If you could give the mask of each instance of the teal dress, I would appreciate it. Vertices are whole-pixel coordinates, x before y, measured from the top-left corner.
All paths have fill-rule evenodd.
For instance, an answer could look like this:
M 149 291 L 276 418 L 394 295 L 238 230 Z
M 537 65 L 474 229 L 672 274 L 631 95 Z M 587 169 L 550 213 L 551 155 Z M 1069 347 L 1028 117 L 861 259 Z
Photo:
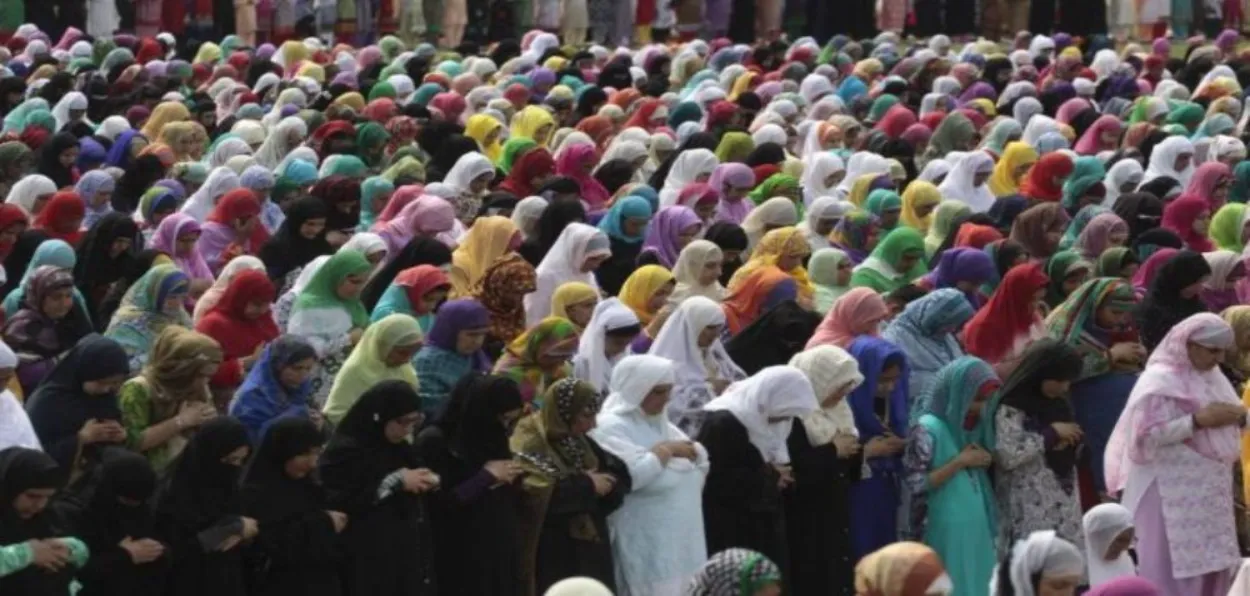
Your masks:
M 431 312 L 421 315 L 416 314 L 413 310 L 404 287 L 392 284 L 383 294 L 375 306 L 370 318 L 372 322 L 377 322 L 389 315 L 397 313 L 410 315 L 417 320 L 423 334 L 428 334 L 435 318 L 435 313 Z

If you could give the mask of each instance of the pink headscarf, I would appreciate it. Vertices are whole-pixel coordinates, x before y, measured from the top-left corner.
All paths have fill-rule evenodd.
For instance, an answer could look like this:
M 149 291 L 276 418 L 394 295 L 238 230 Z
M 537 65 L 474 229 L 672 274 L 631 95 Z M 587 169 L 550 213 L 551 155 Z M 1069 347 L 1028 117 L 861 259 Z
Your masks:
M 879 333 L 878 324 L 889 315 L 889 308 L 880 294 L 869 288 L 859 287 L 851 290 L 837 299 L 807 344 L 806 350 L 822 345 L 833 345 L 847 349 L 855 338 L 864 335 L 876 337 Z
M 465 97 L 453 92 L 446 92 L 435 95 L 428 106 L 442 111 L 447 121 L 455 122 L 459 121 L 461 114 L 463 114 L 467 108 L 467 103 Z
M 1180 251 L 1178 249 L 1170 248 L 1161 248 L 1149 256 L 1135 273 L 1132 279 L 1133 286 L 1140 292 L 1145 292 L 1149 290 L 1155 276 L 1161 267 Z
M 158 226 L 152 240 L 152 248 L 168 254 L 181 271 L 193 280 L 197 279 L 214 280 L 212 272 L 205 260 L 197 248 L 193 247 L 189 254 L 181 255 L 177 253 L 177 240 L 179 235 L 197 233 L 203 233 L 200 223 L 190 216 L 183 213 L 175 213 L 164 218 Z
M 581 198 L 588 204 L 588 211 L 595 211 L 602 210 L 610 198 L 610 194 L 602 184 L 590 175 L 591 168 L 597 164 L 598 156 L 593 145 L 583 144 L 575 144 L 565 148 L 557 160 L 556 165 L 556 174 L 575 180 L 581 187 Z
M 394 192 L 381 212 L 377 217 L 371 231 L 378 232 L 384 229 L 385 225 L 397 216 L 406 206 L 424 193 L 424 185 L 406 185 L 399 188 Z
M 397 254 L 417 235 L 436 236 L 452 230 L 456 221 L 454 206 L 448 200 L 432 195 L 421 195 L 404 207 L 397 216 L 384 224 L 375 224 L 375 230 L 378 225 L 383 226 L 379 233 L 388 244 L 388 254 Z
M 726 187 L 751 189 L 755 186 L 756 180 L 755 174 L 751 168 L 743 164 L 730 162 L 718 165 L 713 172 L 707 184 L 720 193 L 721 198 L 714 219 L 718 222 L 727 222 L 740 225 L 751 211 L 753 205 L 749 198 L 745 196 L 736 201 L 727 200 Z
M 1110 212 L 1106 212 L 1093 217 L 1080 233 L 1073 247 L 1083 258 L 1095 263 L 1108 246 L 1110 236 L 1117 232 L 1122 232 L 1127 240 L 1129 232 L 1129 226 L 1120 216 Z
M 1145 369 L 1136 382 L 1109 440 L 1105 452 L 1105 476 L 1108 492 L 1114 495 L 1124 489 L 1130 470 L 1134 464 L 1146 464 L 1156 460 L 1158 454 L 1151 441 L 1145 440 L 1149 432 L 1177 418 L 1195 413 L 1206 405 L 1218 402 L 1240 404 L 1237 393 L 1217 366 L 1203 372 L 1194 368 L 1188 356 L 1188 344 L 1192 341 L 1208 347 L 1232 348 L 1235 340 L 1232 328 L 1217 315 L 1210 313 L 1200 313 L 1186 319 L 1174 327 L 1150 356 Z M 1185 441 L 1185 445 L 1208 459 L 1228 464 L 1238 461 L 1240 454 L 1240 430 L 1231 425 L 1217 428 L 1194 429 L 1192 437 Z
M 1184 193 L 1197 196 L 1206 200 L 1213 214 L 1226 203 L 1226 199 L 1221 200 L 1214 198 L 1214 192 L 1221 183 L 1231 181 L 1232 175 L 1229 166 L 1221 162 L 1206 162 L 1196 168 Z
M 1073 98 L 1063 103 L 1056 112 L 1056 120 L 1063 124 L 1071 125 L 1073 119 L 1084 110 L 1092 108 L 1093 106 L 1090 101 L 1082 98 Z
M 1117 117 L 1110 115 L 1105 115 L 1098 118 L 1085 132 L 1078 140 L 1074 148 L 1079 155 L 1096 155 L 1101 150 L 1101 135 L 1108 133 L 1121 131 L 1122 123 Z

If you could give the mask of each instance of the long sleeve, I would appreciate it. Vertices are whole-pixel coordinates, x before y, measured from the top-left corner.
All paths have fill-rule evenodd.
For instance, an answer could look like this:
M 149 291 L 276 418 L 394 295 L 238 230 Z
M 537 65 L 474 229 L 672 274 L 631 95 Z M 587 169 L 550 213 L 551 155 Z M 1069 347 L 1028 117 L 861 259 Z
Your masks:
M 994 455 L 994 464 L 1005 471 L 1016 469 L 1032 460 L 1044 457 L 1046 447 L 1043 435 L 1024 429 L 1024 413 L 1014 408 L 1005 406 L 999 408 L 995 417 L 996 431 L 996 443 Z
M 901 520 L 907 525 L 900 529 L 901 534 L 908 539 L 922 541 L 924 536 L 926 526 L 929 484 L 928 479 L 932 466 L 934 451 L 933 437 L 924 426 L 917 424 L 910 431 L 903 455 L 905 516 Z
M 707 450 L 709 460 L 713 463 L 707 477 L 704 492 L 705 496 L 727 506 L 741 506 L 749 508 L 772 509 L 779 505 L 780 496 L 776 482 L 776 472 L 764 462 L 762 456 L 750 441 L 744 427 L 729 413 L 709 415 L 700 431 L 698 440 Z
M 322 511 L 314 511 L 294 518 L 280 521 L 263 522 L 259 523 L 259 532 L 252 546 L 263 551 L 267 558 L 277 565 L 294 567 L 299 566 L 304 567 L 323 563 L 330 564 L 337 558 L 338 540 L 332 521 L 328 514 Z
M 33 559 L 33 553 L 30 547 L 26 542 L 0 546 L 0 577 L 2 577 L 21 571 L 30 565 Z

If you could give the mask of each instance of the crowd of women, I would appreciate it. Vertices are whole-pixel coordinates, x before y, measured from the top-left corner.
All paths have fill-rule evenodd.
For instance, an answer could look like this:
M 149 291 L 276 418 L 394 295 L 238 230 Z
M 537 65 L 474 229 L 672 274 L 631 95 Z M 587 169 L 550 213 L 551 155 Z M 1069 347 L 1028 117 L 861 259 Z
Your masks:
M 1248 158 L 1250 58 L 1221 43 L 1194 42 L 1178 60 L 1164 41 L 1117 50 L 1039 36 L 1007 43 L 907 44 L 896 36 L 737 46 L 727 39 L 627 48 L 568 46 L 538 30 L 467 56 L 387 37 L 362 48 L 310 39 L 252 47 L 232 35 L 184 60 L 171 37 L 87 37 L 73 29 L 56 41 L 26 25 L 9 43 L 0 73 L 0 307 L 0 593 L 36 596 L 72 593 L 410 595 L 448 594 L 819 595 L 1211 595 L 1244 594 L 1240 538 L 1243 393 L 1250 374 L 1250 162 Z

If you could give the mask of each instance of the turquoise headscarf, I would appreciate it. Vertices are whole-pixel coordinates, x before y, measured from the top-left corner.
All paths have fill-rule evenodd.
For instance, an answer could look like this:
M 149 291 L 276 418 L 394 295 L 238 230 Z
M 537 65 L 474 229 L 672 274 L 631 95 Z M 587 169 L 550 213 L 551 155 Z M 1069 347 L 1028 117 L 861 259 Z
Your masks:
M 17 288 L 13 289 L 3 300 L 3 308 L 7 317 L 12 317 L 21 309 L 25 294 L 25 290 L 36 269 L 42 266 L 52 266 L 72 272 L 75 267 L 77 260 L 74 248 L 65 241 L 57 239 L 50 239 L 43 242 L 37 247 Z M 86 313 L 85 303 L 79 291 L 76 287 L 73 291 L 74 303 Z
M 964 428 L 966 415 L 978 392 L 987 382 L 1000 380 L 989 363 L 973 356 L 963 356 L 943 366 L 928 391 L 918 399 L 916 406 L 912 410 L 913 422 L 917 422 L 926 415 L 932 416 L 945 423 L 958 451 L 971 444 L 976 444 L 992 452 L 995 446 L 994 412 L 998 401 L 997 395 L 991 399 L 981 413 L 976 428 L 970 431 Z
M 362 185 L 360 217 L 357 231 L 367 231 L 372 227 L 377 215 L 373 212 L 372 205 L 373 200 L 380 195 L 393 192 L 395 188 L 391 182 L 379 176 L 374 176 L 366 179 Z
M 36 110 L 49 110 L 49 103 L 44 99 L 39 97 L 35 97 L 24 101 L 20 104 L 4 117 L 2 130 L 0 132 L 10 132 L 21 133 L 25 128 L 30 113 Z
M 624 231 L 622 223 L 625 218 L 650 218 L 652 215 L 651 204 L 643 197 L 631 195 L 615 202 L 598 224 L 599 229 L 611 238 L 630 244 L 639 244 L 645 239 L 646 233 L 645 225 L 638 235 L 634 236 L 627 235 Z
M 421 106 L 425 106 L 437 95 L 443 91 L 442 87 L 435 83 L 424 83 L 416 89 L 411 98 L 411 103 Z
M 1233 174 L 1234 180 L 1230 190 L 1228 199 L 1230 202 L 1245 203 L 1250 196 L 1250 161 L 1241 161 L 1234 169 Z
M 1071 213 L 1077 206 L 1081 197 L 1094 185 L 1103 181 L 1106 176 L 1106 171 L 1101 159 L 1093 156 L 1081 156 L 1075 162 L 1073 171 L 1064 183 L 1062 202 L 1063 207 Z

